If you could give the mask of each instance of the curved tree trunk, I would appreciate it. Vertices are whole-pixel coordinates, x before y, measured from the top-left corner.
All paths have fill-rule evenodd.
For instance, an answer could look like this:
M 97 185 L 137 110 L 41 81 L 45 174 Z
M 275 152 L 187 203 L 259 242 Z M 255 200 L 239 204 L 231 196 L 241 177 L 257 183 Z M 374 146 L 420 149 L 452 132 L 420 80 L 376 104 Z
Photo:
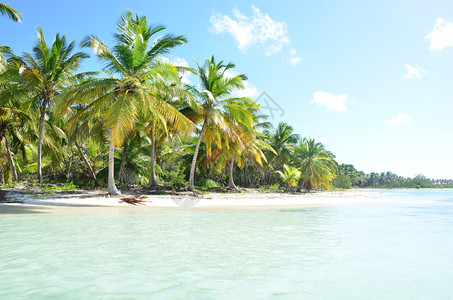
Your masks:
M 84 161 L 91 176 L 94 180 L 96 187 L 98 184 L 97 179 L 95 174 L 88 160 L 88 159 L 78 143 L 76 139 L 75 142 L 75 144 Z
M 129 140 L 125 140 L 125 142 L 123 148 L 123 152 L 120 167 L 118 181 L 119 179 L 119 183 L 125 183 L 125 165 L 128 151 L 129 145 Z
M 10 150 L 8 142 L 6 136 L 5 137 L 4 136 L 5 140 L 6 149 L 12 172 L 14 181 L 18 181 L 18 177 L 14 161 Z
M 205 119 L 197 142 L 193 158 L 190 171 L 189 181 L 188 190 L 191 191 L 195 191 L 194 182 L 195 169 L 200 145 L 201 143 L 202 137 L 206 128 L 207 124 L 207 120 Z
M 229 175 L 229 187 L 234 190 L 238 190 L 238 189 L 234 182 L 233 172 L 234 168 L 234 153 L 231 159 L 230 158 Z
M 157 183 L 155 171 L 155 167 L 156 155 L 155 157 L 156 151 L 156 140 L 154 132 L 152 134 L 152 139 L 151 158 L 151 167 L 150 165 L 151 173 L 149 182 L 149 186 L 152 187 L 158 186 L 157 185 Z
M 111 195 L 118 195 L 122 193 L 117 189 L 117 188 L 115 184 L 114 173 L 114 151 L 115 149 L 112 137 L 110 137 L 109 154 L 109 158 L 108 177 L 108 193 Z
M 42 148 L 43 132 L 44 128 L 45 108 L 45 104 L 41 109 L 40 121 L 39 126 L 39 135 L 38 144 L 37 163 L 37 174 L 40 185 L 41 184 L 43 179 L 41 170 L 42 168 L 41 164 Z

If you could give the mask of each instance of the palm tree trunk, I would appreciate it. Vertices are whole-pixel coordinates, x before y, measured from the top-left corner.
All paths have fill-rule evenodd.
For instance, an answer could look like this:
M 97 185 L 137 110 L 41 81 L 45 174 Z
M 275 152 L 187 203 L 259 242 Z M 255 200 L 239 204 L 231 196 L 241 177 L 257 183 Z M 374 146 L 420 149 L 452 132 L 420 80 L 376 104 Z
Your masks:
M 232 157 L 230 160 L 229 177 L 229 187 L 234 190 L 238 190 L 238 189 L 234 182 L 233 172 L 234 168 L 234 153 Z
M 8 158 L 10 163 L 14 181 L 18 181 L 18 177 L 15 165 L 11 152 L 9 148 L 9 145 L 6 136 L 3 138 L 5 138 L 6 152 L 7 150 Z
M 150 165 L 151 173 L 149 182 L 149 186 L 152 187 L 158 186 L 157 185 L 157 183 L 155 171 L 155 167 L 156 155 L 155 157 L 156 151 L 156 140 L 154 132 L 152 134 L 152 139 L 151 158 L 151 167 Z
M 119 173 L 119 183 L 124 183 L 125 181 L 125 166 L 128 150 L 129 144 L 129 140 L 126 140 L 124 145 L 123 148 L 122 160 L 121 161 Z
M 42 175 L 41 166 L 42 147 L 43 133 L 44 126 L 45 110 L 45 105 L 44 104 L 42 108 L 41 109 L 40 121 L 39 128 L 38 150 L 37 159 L 37 174 L 40 185 L 41 184 L 43 179 Z
M 91 176 L 94 180 L 96 187 L 98 184 L 97 179 L 95 174 L 88 160 L 88 159 L 78 143 L 76 139 L 75 142 L 75 144 L 84 161 Z
M 299 178 L 298 189 L 297 187 L 297 192 L 301 192 L 303 187 L 303 182 L 304 182 L 302 178 L 300 180 Z
M 114 173 L 114 151 L 115 149 L 112 137 L 110 137 L 109 154 L 109 158 L 108 177 L 108 193 L 111 195 L 118 195 L 122 193 L 117 189 L 117 188 L 115 184 Z
M 196 146 L 192 162 L 190 172 L 188 190 L 191 191 L 195 191 L 194 182 L 195 169 L 197 160 L 198 153 L 202 138 L 203 135 L 207 125 L 207 120 L 205 119 L 203 124 L 201 132 L 200 132 L 198 140 Z

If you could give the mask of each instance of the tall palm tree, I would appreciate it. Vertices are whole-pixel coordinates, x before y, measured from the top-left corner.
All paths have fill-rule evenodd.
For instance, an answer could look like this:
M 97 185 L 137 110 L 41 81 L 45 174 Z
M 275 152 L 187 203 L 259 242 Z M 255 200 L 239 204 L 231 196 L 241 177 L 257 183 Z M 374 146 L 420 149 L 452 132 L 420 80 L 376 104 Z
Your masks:
M 167 82 L 179 82 L 177 68 L 170 64 L 161 61 L 160 57 L 177 46 L 186 43 L 186 37 L 167 34 L 156 38 L 157 34 L 166 29 L 164 26 L 149 26 L 145 16 L 134 16 L 129 10 L 121 15 L 117 23 L 117 32 L 114 36 L 115 44 L 111 50 L 97 36 L 87 36 L 82 43 L 82 47 L 90 47 L 104 66 L 104 71 L 107 77 L 94 79 L 77 87 L 66 95 L 67 100 L 66 107 L 78 99 L 80 101 L 93 100 L 91 104 L 86 107 L 85 112 L 94 113 L 101 112 L 106 127 L 110 132 L 108 187 L 109 194 L 121 194 L 114 183 L 114 148 L 122 144 L 126 134 L 132 130 L 140 113 L 145 114 L 149 112 L 183 127 L 185 123 L 184 116 L 174 107 L 156 96 L 156 91 L 168 88 Z
M 0 14 L 3 15 L 4 15 L 15 22 L 21 22 L 21 13 L 9 6 L 3 3 L 0 3 Z
M 171 136 L 176 137 L 182 134 L 187 134 L 193 131 L 193 122 L 186 117 L 180 119 L 180 122 L 175 122 L 167 119 L 158 114 L 156 114 L 152 111 L 149 111 L 148 114 L 143 114 L 143 122 L 145 126 L 144 130 L 148 133 L 151 138 L 151 154 L 150 173 L 149 186 L 152 187 L 157 186 L 157 182 L 155 169 L 156 163 L 156 155 L 157 145 L 161 144 Z M 186 93 L 188 92 L 174 85 L 160 91 L 156 91 L 156 97 L 157 97 L 171 105 L 183 114 L 184 108 L 188 107 L 186 100 L 192 96 L 192 95 L 182 98 L 178 97 L 182 93 Z M 177 66 L 178 70 L 181 67 Z
M 236 66 L 231 63 L 226 64 L 222 61 L 216 62 L 214 56 L 210 59 L 206 59 L 203 66 L 197 65 L 201 89 L 192 88 L 193 93 L 198 96 L 201 108 L 199 112 L 199 120 L 201 124 L 190 171 L 188 190 L 195 191 L 194 181 L 196 162 L 202 138 L 205 141 L 207 158 L 211 155 L 212 143 L 216 142 L 217 146 L 222 147 L 222 139 L 223 135 L 227 135 L 238 143 L 242 143 L 238 134 L 231 126 L 234 121 L 240 120 L 240 122 L 252 124 L 253 120 L 253 116 L 247 109 L 251 100 L 244 97 L 234 97 L 233 92 L 244 88 L 243 81 L 247 79 L 246 75 L 226 76 Z
M 295 148 L 296 163 L 299 167 L 301 171 L 301 178 L 298 191 L 299 191 L 303 188 L 310 190 L 319 186 L 322 185 L 329 189 L 331 185 L 332 180 L 337 176 L 338 168 L 333 155 L 330 151 L 327 151 L 322 143 L 318 143 L 313 139 L 304 138 L 300 142 L 299 146 Z
M 51 46 L 49 48 L 46 42 L 41 28 L 37 27 L 37 39 L 32 54 L 24 53 L 23 57 L 14 57 L 19 67 L 18 72 L 23 82 L 22 87 L 17 89 L 17 93 L 26 94 L 39 109 L 39 131 L 37 161 L 37 173 L 40 184 L 42 182 L 42 161 L 42 148 L 44 132 L 44 123 L 49 109 L 53 106 L 57 96 L 64 92 L 70 82 L 78 75 L 74 73 L 79 67 L 83 59 L 88 58 L 87 54 L 80 52 L 73 54 L 74 46 L 74 40 L 67 45 L 65 36 L 56 35 Z
M 230 124 L 228 130 L 232 131 L 230 135 L 223 135 L 223 139 L 228 138 L 224 143 L 227 147 L 219 147 L 214 150 L 211 156 L 206 158 L 208 163 L 216 160 L 216 166 L 219 173 L 227 164 L 228 168 L 228 185 L 230 189 L 239 190 L 234 182 L 234 171 L 235 163 L 240 168 L 244 168 L 248 160 L 262 172 L 263 166 L 263 162 L 268 162 L 262 150 L 275 152 L 265 141 L 260 138 L 263 134 L 258 131 L 263 127 L 267 127 L 267 123 L 261 121 L 264 116 L 256 114 L 258 107 L 255 103 L 250 102 L 242 104 L 247 106 L 247 114 L 251 113 L 253 122 L 250 124 L 247 117 L 245 124 L 241 119 L 228 118 L 227 120 Z M 235 139 L 229 138 L 229 136 L 236 137 Z
M 295 147 L 300 137 L 298 134 L 293 134 L 293 127 L 283 122 L 278 123 L 277 130 L 273 131 L 266 130 L 263 132 L 267 135 L 269 144 L 278 155 L 271 152 L 266 152 L 268 158 L 275 169 L 281 169 L 285 163 L 288 164 L 291 160 L 292 155 Z

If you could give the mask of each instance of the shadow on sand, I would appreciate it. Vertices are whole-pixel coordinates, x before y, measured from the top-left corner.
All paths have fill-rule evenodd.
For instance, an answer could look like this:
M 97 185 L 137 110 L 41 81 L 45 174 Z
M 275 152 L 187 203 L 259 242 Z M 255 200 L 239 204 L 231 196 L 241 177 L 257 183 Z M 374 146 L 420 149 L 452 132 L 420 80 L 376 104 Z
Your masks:
M 49 211 L 45 207 L 39 206 L 34 206 L 14 205 L 1 205 L 0 203 L 0 215 L 7 214 L 39 214 L 48 213 Z

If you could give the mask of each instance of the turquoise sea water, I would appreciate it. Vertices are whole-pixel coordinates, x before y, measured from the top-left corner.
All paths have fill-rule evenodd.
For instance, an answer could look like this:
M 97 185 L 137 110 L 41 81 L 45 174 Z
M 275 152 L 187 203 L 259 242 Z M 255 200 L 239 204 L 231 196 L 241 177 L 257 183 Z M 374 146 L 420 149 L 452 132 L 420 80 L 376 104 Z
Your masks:
M 232 210 L 209 210 L 186 209 L 150 211 L 143 213 L 133 213 L 110 209 L 102 213 L 47 214 L 0 214 L 0 299 L 135 299 L 139 298 L 148 299 L 453 299 L 453 190 L 398 190 L 381 193 L 382 198 L 394 198 L 393 205 L 349 206 L 292 209 Z

